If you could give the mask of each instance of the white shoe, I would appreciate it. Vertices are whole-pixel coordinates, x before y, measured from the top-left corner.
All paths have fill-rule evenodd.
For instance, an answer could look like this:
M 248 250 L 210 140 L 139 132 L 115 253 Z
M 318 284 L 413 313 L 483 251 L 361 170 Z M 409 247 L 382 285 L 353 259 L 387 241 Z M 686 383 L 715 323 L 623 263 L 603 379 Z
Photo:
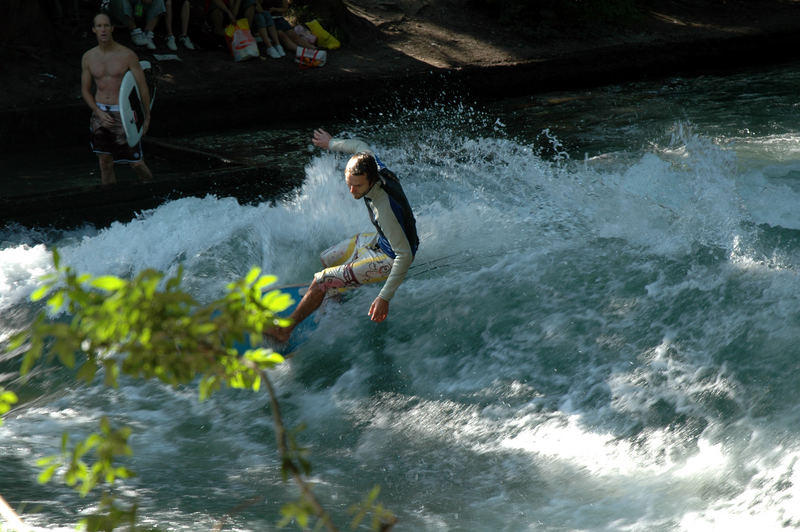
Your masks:
M 276 48 L 272 46 L 270 46 L 267 50 L 267 54 L 272 58 L 280 58 L 281 56 Z
M 138 46 L 146 46 L 148 42 L 145 34 L 144 34 L 140 28 L 136 28 L 132 30 L 130 35 L 132 42 Z
M 169 50 L 173 51 L 177 51 L 178 48 L 176 42 L 174 35 L 171 35 L 166 38 L 166 45 Z
M 146 44 L 147 48 L 151 50 L 155 50 L 156 46 L 153 39 L 154 38 L 154 34 L 152 31 L 148 31 L 144 34 L 146 38 Z
M 280 57 L 285 57 L 286 55 L 286 54 L 282 46 L 282 45 L 279 44 L 275 46 L 275 47 Z
M 188 36 L 182 36 L 178 39 L 182 45 L 189 50 L 195 50 L 195 47 L 192 42 Z

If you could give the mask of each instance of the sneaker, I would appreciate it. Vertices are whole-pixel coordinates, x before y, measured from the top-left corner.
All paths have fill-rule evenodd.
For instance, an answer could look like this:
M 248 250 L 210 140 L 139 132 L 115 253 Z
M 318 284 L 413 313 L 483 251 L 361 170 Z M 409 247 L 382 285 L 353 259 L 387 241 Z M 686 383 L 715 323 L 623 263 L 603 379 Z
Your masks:
M 138 28 L 133 29 L 130 34 L 132 42 L 138 46 L 146 46 L 148 43 L 146 35 Z
M 146 38 L 146 44 L 147 48 L 151 50 L 155 50 L 156 46 L 153 39 L 154 38 L 154 34 L 152 31 L 148 31 L 144 34 Z
M 176 40 L 174 36 L 175 35 L 169 35 L 166 39 L 166 45 L 169 50 L 173 51 L 177 51 L 177 47 Z
M 280 58 L 281 56 L 277 49 L 275 47 L 271 46 L 267 49 L 267 54 L 272 58 Z
M 279 44 L 275 46 L 275 47 L 280 57 L 285 57 L 286 55 L 286 54 L 282 46 L 282 45 Z
M 195 46 L 194 45 L 188 36 L 184 35 L 179 38 L 180 43 L 186 48 L 189 50 L 195 50 Z

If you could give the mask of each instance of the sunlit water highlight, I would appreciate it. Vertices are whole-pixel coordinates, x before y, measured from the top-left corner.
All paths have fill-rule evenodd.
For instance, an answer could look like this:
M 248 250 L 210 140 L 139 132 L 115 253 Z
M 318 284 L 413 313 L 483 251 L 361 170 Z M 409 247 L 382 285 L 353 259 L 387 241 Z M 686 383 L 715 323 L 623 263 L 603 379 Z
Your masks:
M 800 164 L 797 160 L 800 123 L 790 87 L 798 81 L 796 69 L 763 74 L 618 87 L 571 95 L 552 104 L 543 96 L 478 109 L 450 100 L 415 109 L 389 109 L 339 125 L 337 133 L 366 135 L 401 179 L 416 213 L 422 243 L 415 267 L 393 301 L 389 321 L 376 326 L 365 315 L 378 287 L 364 288 L 326 315 L 298 356 L 274 374 L 288 421 L 308 426 L 301 439 L 311 448 L 317 491 L 339 522 L 347 523 L 346 508 L 379 483 L 382 501 L 401 519 L 397 530 L 456 531 L 589 530 L 767 530 L 800 527 L 800 398 L 796 339 L 800 330 Z M 208 530 L 229 511 L 258 494 L 267 498 L 232 515 L 228 526 L 235 530 L 271 530 L 294 491 L 281 482 L 266 399 L 261 395 L 227 391 L 199 404 L 194 391 L 128 381 L 117 390 L 73 385 L 56 370 L 23 387 L 24 403 L 0 427 L 0 492 L 34 524 L 48 530 L 68 529 L 88 505 L 65 488 L 36 485 L 35 459 L 56 452 L 61 431 L 91 431 L 103 413 L 134 428 L 136 478 L 125 483 L 146 522 L 172 530 Z M 185 199 L 168 203 L 128 223 L 65 233 L 9 229 L 0 248 L 0 340 L 27 324 L 37 308 L 26 301 L 39 276 L 50 271 L 50 248 L 58 246 L 64 261 L 80 271 L 128 276 L 147 266 L 173 272 L 183 263 L 188 287 L 203 300 L 219 296 L 225 284 L 257 264 L 286 283 L 307 281 L 317 268 L 319 250 L 368 226 L 363 206 L 351 198 L 342 183 L 344 157 L 298 148 L 307 161 L 305 185 L 293 199 L 275 205 L 241 206 L 231 199 Z M 0 361 L 6 386 L 18 359 Z

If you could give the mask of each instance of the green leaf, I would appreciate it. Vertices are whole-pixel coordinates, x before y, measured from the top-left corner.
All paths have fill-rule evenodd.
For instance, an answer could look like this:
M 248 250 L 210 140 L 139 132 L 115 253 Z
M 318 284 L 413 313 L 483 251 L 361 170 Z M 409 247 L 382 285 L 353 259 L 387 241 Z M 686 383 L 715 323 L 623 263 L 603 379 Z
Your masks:
M 246 285 L 252 285 L 261 273 L 261 269 L 257 267 L 253 267 L 249 272 L 244 280 Z
M 28 331 L 23 331 L 16 334 L 11 338 L 8 346 L 7 351 L 8 352 L 15 350 L 22 346 L 25 342 L 30 336 Z
M 38 467 L 45 467 L 51 465 L 56 462 L 59 458 L 58 456 L 49 456 L 47 457 L 43 457 L 39 459 L 35 462 Z
M 80 380 L 86 381 L 87 383 L 92 381 L 94 378 L 98 369 L 98 365 L 94 360 L 90 359 L 85 362 L 80 368 L 77 373 L 76 377 Z
M 12 391 L 7 390 L 0 393 L 0 403 L 15 404 L 18 400 L 18 396 Z M 2 390 L 0 387 L 0 391 Z
M 52 312 L 58 312 L 64 304 L 65 298 L 64 292 L 58 291 L 48 300 L 47 304 L 51 309 Z
M 43 299 L 50 290 L 51 286 L 46 284 L 46 285 L 41 286 L 32 293 L 30 297 L 31 301 L 35 302 Z
M 45 484 L 49 482 L 57 469 L 59 468 L 59 464 L 53 464 L 48 467 L 43 471 L 39 475 L 37 480 L 41 484 Z
M 278 313 L 288 308 L 294 301 L 290 295 L 277 290 L 273 290 L 264 294 L 261 300 L 264 307 L 272 313 Z
M 115 291 L 120 289 L 127 285 L 127 282 L 124 280 L 114 276 L 101 276 L 92 280 L 90 284 L 91 286 L 107 291 Z
M 268 369 L 285 362 L 285 358 L 280 354 L 265 348 L 256 348 L 258 349 L 249 350 L 244 354 L 245 358 L 253 362 L 263 369 Z
M 278 280 L 278 277 L 273 275 L 263 275 L 253 287 L 260 292 L 265 287 L 274 283 Z
M 37 361 L 38 361 L 42 354 L 43 346 L 42 338 L 36 336 L 32 338 L 30 349 L 25 354 L 21 365 L 20 372 L 22 375 L 26 375 Z
M 75 364 L 75 358 L 74 353 L 70 351 L 63 350 L 58 352 L 58 357 L 61 363 L 65 366 L 69 368 L 73 368 Z

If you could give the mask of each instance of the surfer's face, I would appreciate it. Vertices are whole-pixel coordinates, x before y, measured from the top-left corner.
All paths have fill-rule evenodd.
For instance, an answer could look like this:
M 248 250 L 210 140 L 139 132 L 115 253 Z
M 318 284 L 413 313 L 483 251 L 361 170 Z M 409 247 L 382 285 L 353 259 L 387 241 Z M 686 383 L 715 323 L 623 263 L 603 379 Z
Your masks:
M 109 17 L 104 14 L 99 14 L 94 18 L 93 30 L 99 42 L 103 42 L 109 40 L 113 31 L 113 27 Z
M 346 172 L 346 182 L 349 188 L 351 195 L 356 199 L 360 199 L 369 191 L 371 187 L 366 174 L 353 174 L 349 172 Z

